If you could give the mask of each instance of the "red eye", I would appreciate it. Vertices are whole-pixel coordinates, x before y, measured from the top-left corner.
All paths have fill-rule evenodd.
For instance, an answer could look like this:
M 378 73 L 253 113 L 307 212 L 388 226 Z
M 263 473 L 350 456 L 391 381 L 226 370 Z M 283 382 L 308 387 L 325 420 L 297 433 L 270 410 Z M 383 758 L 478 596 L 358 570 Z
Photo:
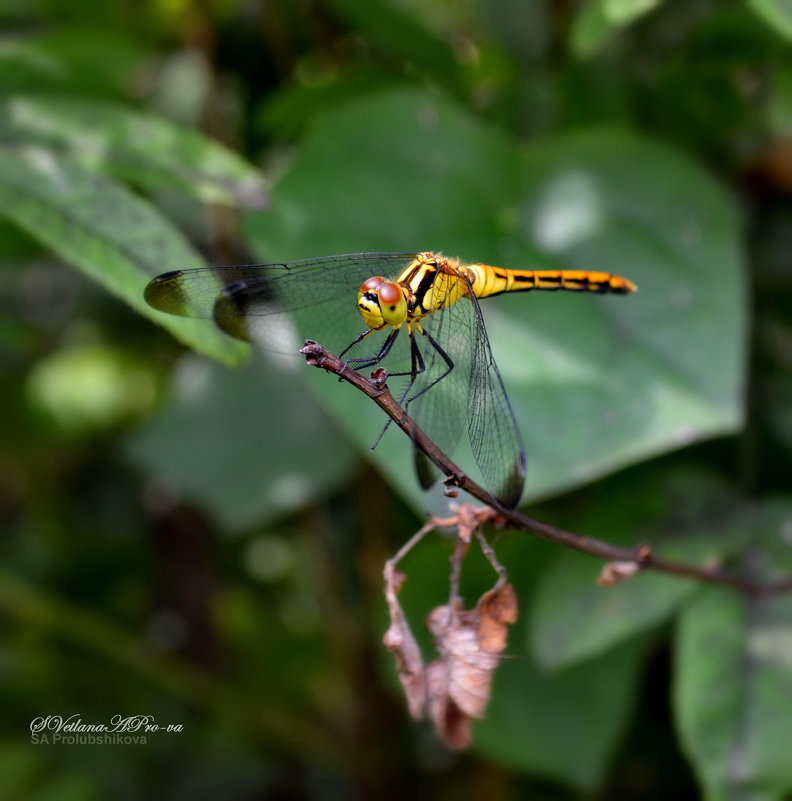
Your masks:
M 385 282 L 380 285 L 378 292 L 380 302 L 389 305 L 398 303 L 402 297 L 401 289 L 395 283 Z
M 376 291 L 379 286 L 383 284 L 384 278 L 381 276 L 373 276 L 365 281 L 361 286 L 359 291 L 362 293 L 369 291 Z

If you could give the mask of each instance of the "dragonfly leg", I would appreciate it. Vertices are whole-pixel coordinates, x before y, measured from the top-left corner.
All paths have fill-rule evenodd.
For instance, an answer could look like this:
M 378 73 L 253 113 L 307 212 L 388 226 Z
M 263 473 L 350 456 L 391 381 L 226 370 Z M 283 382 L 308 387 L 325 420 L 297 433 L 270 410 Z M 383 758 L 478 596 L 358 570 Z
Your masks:
M 427 331 L 422 330 L 423 334 L 445 363 L 447 368 L 444 372 L 425 387 L 421 389 L 418 393 L 407 401 L 408 405 L 420 397 L 435 386 L 447 376 L 454 369 L 454 363 L 450 356 L 445 351 Z
M 410 342 L 411 364 L 411 369 L 407 371 L 391 373 L 392 376 L 407 375 L 411 377 L 398 400 L 399 406 L 403 403 L 418 376 L 425 371 L 425 363 L 419 347 L 413 332 L 411 330 L 409 334 Z
M 347 360 L 347 364 L 349 364 L 359 371 L 376 365 L 382 361 L 388 354 L 392 348 L 397 336 L 399 332 L 399 328 L 393 328 L 381 347 L 379 352 L 374 356 L 369 357 L 353 358 Z M 355 345 L 368 335 L 375 329 L 369 329 L 354 339 L 352 343 L 343 350 L 339 357 L 340 358 Z
M 370 334 L 375 330 L 370 328 L 355 337 L 355 338 L 339 355 L 339 359 L 343 358 L 344 354 Z
M 418 375 L 425 371 L 425 363 L 419 347 L 414 335 L 413 331 L 409 331 L 411 362 L 411 367 L 410 371 L 390 373 L 393 376 L 408 375 L 410 378 L 405 388 L 398 399 L 398 404 L 401 406 L 412 387 Z M 372 451 L 375 449 L 393 421 L 389 418 L 372 447 Z
M 405 413 L 409 413 L 410 405 L 449 375 L 455 366 L 453 361 L 447 353 L 427 331 L 420 329 L 423 334 L 445 364 L 446 369 L 426 386 L 421 389 L 406 402 Z M 414 446 L 414 465 L 419 482 L 424 489 L 432 488 L 437 479 L 437 472 L 424 453 Z M 450 494 L 449 486 L 460 486 L 465 477 L 462 473 L 446 479 L 446 493 Z

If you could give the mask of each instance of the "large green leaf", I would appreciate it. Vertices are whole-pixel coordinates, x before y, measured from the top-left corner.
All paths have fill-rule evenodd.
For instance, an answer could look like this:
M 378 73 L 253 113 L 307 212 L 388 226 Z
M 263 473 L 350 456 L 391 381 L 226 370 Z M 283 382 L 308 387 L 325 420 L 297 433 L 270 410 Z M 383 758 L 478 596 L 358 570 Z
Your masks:
M 259 357 L 243 370 L 231 370 L 193 358 L 184 359 L 176 373 L 169 400 L 160 413 L 132 437 L 128 449 L 129 457 L 178 493 L 212 511 L 226 530 L 238 530 L 301 507 L 313 497 L 329 494 L 348 478 L 355 464 L 354 453 L 313 402 L 295 368 L 302 365 L 292 361 L 291 368 Z
M 475 744 L 477 749 L 516 770 L 553 779 L 581 790 L 592 790 L 603 780 L 611 757 L 626 726 L 635 696 L 646 650 L 644 642 L 628 642 L 593 660 L 556 673 L 543 672 L 528 656 L 512 656 L 501 663 L 495 678 L 492 701 L 485 719 L 475 727 Z
M 708 801 L 768 801 L 785 797 L 792 784 L 792 767 L 789 745 L 792 740 L 792 716 L 789 709 L 792 696 L 792 598 L 789 594 L 748 597 L 722 588 L 706 588 L 679 618 L 674 701 L 682 742 L 706 789 Z M 772 580 L 792 575 L 792 553 L 789 546 L 792 505 L 788 502 L 761 508 L 750 525 L 757 547 L 746 555 L 746 567 L 757 578 Z
M 579 11 L 573 26 L 571 43 L 573 50 L 578 56 L 587 57 L 599 50 L 620 30 L 652 10 L 662 2 L 662 0 L 587 0 Z
M 430 74 L 434 80 L 442 80 L 454 88 L 459 82 L 461 73 L 459 57 L 449 42 L 435 35 L 404 9 L 389 0 L 369 0 L 363 3 L 352 0 L 325 0 L 333 10 L 361 33 L 381 51 L 411 65 L 413 69 Z
M 5 142 L 36 143 L 64 153 L 86 166 L 107 171 L 140 184 L 164 187 L 177 186 L 208 202 L 221 202 L 260 208 L 265 202 L 264 178 L 253 167 L 232 151 L 190 129 L 177 126 L 162 118 L 134 111 L 119 105 L 70 97 L 17 95 L 0 100 L 0 132 Z
M 749 4 L 758 15 L 759 15 L 781 35 L 788 39 L 792 38 L 792 4 L 787 0 L 748 0 Z
M 741 425 L 746 324 L 742 255 L 737 215 L 723 192 L 681 154 L 654 142 L 623 133 L 594 133 L 564 138 L 529 150 L 524 183 L 521 190 L 518 232 L 541 246 L 543 252 L 566 267 L 603 269 L 627 275 L 640 286 L 635 296 L 597 300 L 583 296 L 505 298 L 499 306 L 509 314 L 506 331 L 490 325 L 500 365 L 536 467 L 530 486 L 534 495 L 577 484 L 620 466 L 715 435 L 734 431 Z
M 531 646 L 540 664 L 555 669 L 589 659 L 667 619 L 699 586 L 697 582 L 651 571 L 610 586 L 600 586 L 597 581 L 603 567 L 602 561 L 577 552 L 564 551 L 557 554 L 538 580 L 532 608 Z M 656 555 L 690 564 L 704 565 L 720 561 L 744 544 L 746 537 L 745 526 L 729 512 L 732 505 L 726 488 L 706 474 L 676 466 L 672 472 L 646 471 L 637 482 L 621 478 L 617 495 L 607 481 L 590 500 L 591 512 L 577 516 L 572 528 L 615 544 L 633 545 L 639 542 L 648 543 Z
M 145 68 L 145 61 L 150 55 L 140 40 L 122 31 L 116 31 L 94 18 L 92 27 L 81 24 L 67 25 L 42 25 L 31 20 L 28 24 L 17 23 L 12 35 L 7 25 L 5 35 L 0 42 L 0 85 L 3 94 L 21 91 L 65 92 L 83 96 L 128 97 L 130 89 L 130 76 Z
M 447 102 L 415 91 L 395 91 L 347 104 L 320 117 L 273 192 L 272 212 L 247 218 L 251 243 L 264 261 L 368 250 L 442 250 L 465 259 L 518 267 L 586 267 L 622 273 L 639 283 L 638 294 L 619 298 L 560 295 L 522 295 L 483 302 L 493 347 L 528 448 L 530 497 L 548 495 L 628 464 L 709 436 L 734 430 L 740 425 L 745 323 L 739 229 L 734 211 L 721 190 L 691 162 L 667 147 L 627 133 L 605 132 L 556 139 L 550 144 L 520 146 L 487 129 Z M 380 412 L 349 388 L 317 374 L 316 386 L 360 445 L 370 446 L 383 421 Z M 420 504 L 409 461 L 409 449 L 394 432 L 378 446 L 378 462 L 401 489 Z M 476 472 L 462 453 L 462 468 Z M 322 330 L 309 333 L 321 342 Z
M 142 314 L 162 324 L 181 340 L 200 352 L 228 363 L 237 363 L 247 350 L 242 343 L 231 341 L 206 321 L 182 320 L 154 311 L 143 301 L 143 290 L 148 280 L 158 273 L 182 266 L 201 266 L 203 259 L 176 229 L 149 204 L 119 185 L 65 157 L 59 157 L 40 147 L 0 147 L 0 215 L 6 216 L 65 260 L 73 264 Z

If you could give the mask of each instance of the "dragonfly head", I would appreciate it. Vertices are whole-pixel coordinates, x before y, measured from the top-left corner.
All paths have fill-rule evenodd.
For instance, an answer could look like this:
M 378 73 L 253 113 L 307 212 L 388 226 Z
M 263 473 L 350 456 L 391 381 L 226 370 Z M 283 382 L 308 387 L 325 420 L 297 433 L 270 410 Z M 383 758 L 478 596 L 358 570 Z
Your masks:
M 403 290 L 398 284 L 386 281 L 382 276 L 375 276 L 368 279 L 361 285 L 358 295 L 358 308 L 367 327 L 377 330 L 387 326 L 396 326 L 401 324 L 407 319 L 408 307 L 407 299 Z

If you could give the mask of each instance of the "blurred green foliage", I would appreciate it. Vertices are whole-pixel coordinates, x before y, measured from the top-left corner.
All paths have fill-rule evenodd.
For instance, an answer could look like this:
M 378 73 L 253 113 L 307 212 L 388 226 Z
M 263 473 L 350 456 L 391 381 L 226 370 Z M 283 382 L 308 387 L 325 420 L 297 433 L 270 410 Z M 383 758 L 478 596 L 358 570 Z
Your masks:
M 139 4 L 11 0 L 0 8 L 0 438 L 0 514 L 2 518 L 0 799 L 403 798 L 784 799 L 791 795 L 792 609 L 787 595 L 754 597 L 654 573 L 605 589 L 594 584 L 601 564 L 518 534 L 500 533 L 492 540 L 517 589 L 522 609 L 471 754 L 448 754 L 424 727 L 408 722 L 381 636 L 385 629 L 381 564 L 443 499 L 418 492 L 406 440 L 393 430 L 370 452 L 382 421 L 374 406 L 319 371 L 249 352 L 202 321 L 174 319 L 146 307 L 142 287 L 156 273 L 203 264 L 282 260 L 350 251 L 430 249 L 509 267 L 559 266 L 610 270 L 632 278 L 641 290 L 629 299 L 527 295 L 485 302 L 488 333 L 527 444 L 532 515 L 617 544 L 649 541 L 659 554 L 695 564 L 716 564 L 760 582 L 792 575 L 790 471 L 792 181 L 790 12 L 785 0 L 584 0 L 448 0 L 174 1 Z M 50 714 L 107 724 L 113 716 L 147 715 L 183 731 L 148 733 L 145 744 L 34 744 L 30 721 Z M 406 560 L 405 609 L 414 625 L 447 597 L 449 542 L 435 536 Z M 491 583 L 490 568 L 481 560 L 468 566 L 463 586 L 470 602 Z

